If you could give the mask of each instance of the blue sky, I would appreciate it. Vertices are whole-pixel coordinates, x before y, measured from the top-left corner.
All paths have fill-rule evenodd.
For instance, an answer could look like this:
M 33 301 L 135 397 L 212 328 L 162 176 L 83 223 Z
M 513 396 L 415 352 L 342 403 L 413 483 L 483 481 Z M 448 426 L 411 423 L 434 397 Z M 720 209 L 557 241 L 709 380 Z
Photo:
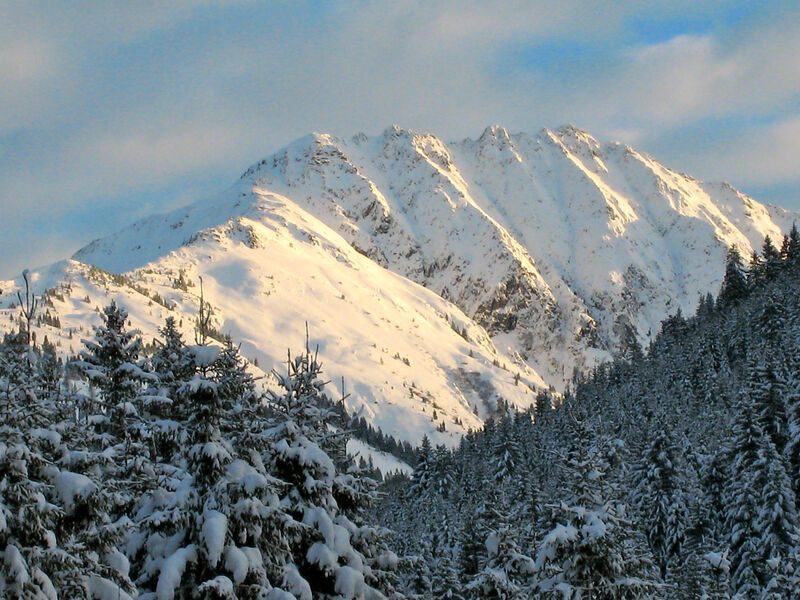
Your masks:
M 375 134 L 393 123 L 452 139 L 477 136 L 490 123 L 525 132 L 572 122 L 604 140 L 621 140 L 656 156 L 664 163 L 702 179 L 727 181 L 758 199 L 800 210 L 800 11 L 794 2 L 647 1 L 625 2 L 487 2 L 483 1 L 297 2 L 40 2 L 32 1 L 0 3 L 0 214 L 5 226 L 0 241 L 0 278 L 67 256 L 92 239 L 118 230 L 137 218 L 197 200 L 227 187 L 247 166 L 312 130 L 348 136 L 360 130 Z

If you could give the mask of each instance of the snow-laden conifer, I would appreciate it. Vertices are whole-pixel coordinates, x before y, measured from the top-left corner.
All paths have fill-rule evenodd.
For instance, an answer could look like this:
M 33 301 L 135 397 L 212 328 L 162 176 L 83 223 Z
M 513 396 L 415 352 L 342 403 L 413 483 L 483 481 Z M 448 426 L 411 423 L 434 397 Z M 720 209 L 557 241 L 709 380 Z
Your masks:
M 191 357 L 193 375 L 175 387 L 173 402 L 184 408 L 185 420 L 177 422 L 184 430 L 179 436 L 184 442 L 161 484 L 144 498 L 136 518 L 139 532 L 131 541 L 127 549 L 134 561 L 141 597 L 162 600 L 198 598 L 226 598 L 247 599 L 284 598 L 285 591 L 279 587 L 288 562 L 288 549 L 284 536 L 285 520 L 276 492 L 278 484 L 268 472 L 260 456 L 241 444 L 236 436 L 225 434 L 237 429 L 252 427 L 257 434 L 267 429 L 266 421 L 243 420 L 242 415 L 263 415 L 258 411 L 246 411 L 246 407 L 259 402 L 251 386 L 244 390 L 229 383 L 239 375 L 231 371 L 231 365 L 238 364 L 236 357 L 221 358 L 225 351 L 218 346 L 190 346 L 177 353 Z
M 300 525 L 289 532 L 289 545 L 293 560 L 284 574 L 283 587 L 301 600 L 312 598 L 379 599 L 392 594 L 397 556 L 387 548 L 387 532 L 366 522 L 365 511 L 375 500 L 374 483 L 360 475 L 353 463 L 343 472 L 327 452 L 339 449 L 345 440 L 340 423 L 328 423 L 335 413 L 332 409 L 333 404 L 323 393 L 324 382 L 320 378 L 321 368 L 314 355 L 308 349 L 289 361 L 289 373 L 276 373 L 281 387 L 280 392 L 271 394 L 271 403 L 278 414 L 279 423 L 271 433 L 273 444 L 269 467 L 272 473 L 286 484 L 281 493 L 281 507 Z
M 551 506 L 555 526 L 543 535 L 535 557 L 535 590 L 543 598 L 574 600 L 589 598 L 597 600 L 642 599 L 651 598 L 659 586 L 658 581 L 646 543 L 626 514 L 626 507 L 619 499 L 620 491 L 609 477 L 604 440 L 593 440 L 584 423 L 578 422 L 574 428 L 574 443 L 566 458 L 563 466 L 567 487 L 559 502 Z

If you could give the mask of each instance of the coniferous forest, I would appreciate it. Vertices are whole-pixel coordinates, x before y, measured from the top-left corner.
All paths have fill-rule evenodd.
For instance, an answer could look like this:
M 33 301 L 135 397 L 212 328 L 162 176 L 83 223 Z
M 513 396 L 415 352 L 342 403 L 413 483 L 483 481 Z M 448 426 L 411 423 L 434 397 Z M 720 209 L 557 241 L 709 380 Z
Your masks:
M 768 238 L 760 254 L 744 258 L 731 248 L 721 289 L 700 299 L 695 316 L 671 315 L 646 350 L 633 338 L 616 360 L 575 381 L 563 396 L 541 391 L 532 410 L 501 410 L 451 451 L 425 442 L 415 452 L 345 415 L 340 403 L 325 396 L 323 375 L 315 353 L 307 347 L 274 373 L 278 391 L 261 394 L 235 344 L 210 342 L 202 301 L 194 340 L 186 341 L 168 318 L 152 351 L 126 325 L 126 311 L 112 303 L 79 354 L 63 363 L 47 340 L 38 345 L 29 333 L 37 298 L 20 296 L 20 330 L 3 338 L 0 359 L 0 597 L 27 599 L 262 599 L 279 600 L 412 598 L 417 599 L 788 599 L 800 597 L 800 235 L 794 228 L 777 249 Z M 366 432 L 416 463 L 413 476 L 390 475 L 381 482 L 347 456 L 346 441 L 354 431 Z

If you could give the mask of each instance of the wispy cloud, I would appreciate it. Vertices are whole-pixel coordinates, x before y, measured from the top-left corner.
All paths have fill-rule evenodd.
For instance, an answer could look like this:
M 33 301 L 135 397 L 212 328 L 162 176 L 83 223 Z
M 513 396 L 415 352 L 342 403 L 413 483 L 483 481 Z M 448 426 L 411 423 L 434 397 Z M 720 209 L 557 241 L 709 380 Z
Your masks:
M 800 110 L 799 20 L 788 2 L 770 2 L 756 12 L 750 3 L 680 2 L 622 2 L 612 11 L 598 2 L 392 2 L 219 3 L 203 2 L 91 3 L 4 3 L 0 8 L 0 178 L 0 202 L 9 234 L 0 243 L 7 258 L 1 277 L 34 262 L 59 258 L 97 234 L 120 228 L 149 206 L 168 207 L 223 188 L 247 165 L 312 129 L 346 135 L 359 130 L 378 131 L 392 123 L 432 131 L 446 138 L 473 136 L 491 122 L 524 131 L 571 121 L 598 134 L 631 142 L 698 176 L 725 179 L 739 186 L 787 185 L 797 168 L 794 141 Z M 37 248 L 53 248 L 25 261 L 7 249 L 24 239 L 38 238 Z M 713 149 L 704 140 L 724 140 L 725 146 Z M 100 210 L 106 217 L 97 225 L 91 217 Z M 53 219 L 64 237 L 53 238 Z

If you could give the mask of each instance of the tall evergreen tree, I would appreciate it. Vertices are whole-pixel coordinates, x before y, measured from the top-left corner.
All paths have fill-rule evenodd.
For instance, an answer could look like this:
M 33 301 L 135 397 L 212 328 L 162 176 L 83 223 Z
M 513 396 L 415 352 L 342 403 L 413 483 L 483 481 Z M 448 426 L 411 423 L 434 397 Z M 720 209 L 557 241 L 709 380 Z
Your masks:
M 647 539 L 660 570 L 662 579 L 666 578 L 668 570 L 680 559 L 688 525 L 688 510 L 681 490 L 683 486 L 679 478 L 676 462 L 676 449 L 669 435 L 663 429 L 655 432 L 651 441 L 647 445 L 638 464 L 632 473 L 633 488 L 632 493 L 632 504 L 641 516 L 640 522 L 645 525 Z
M 536 577 L 535 588 L 543 598 L 612 600 L 650 598 L 658 588 L 657 577 L 652 568 L 652 562 L 645 544 L 625 515 L 625 506 L 618 501 L 619 491 L 609 478 L 608 467 L 602 442 L 592 441 L 589 432 L 583 422 L 575 425 L 575 441 L 563 464 L 567 480 L 566 498 L 551 507 L 556 525 L 543 536 L 535 559 Z
M 741 401 L 733 432 L 733 472 L 738 475 L 730 481 L 726 527 L 729 536 L 731 571 L 730 581 L 732 593 L 747 597 L 756 597 L 775 587 L 775 582 L 785 585 L 787 563 L 794 559 L 794 549 L 798 541 L 797 517 L 793 494 L 781 460 L 771 441 L 758 424 L 752 409 L 745 398 Z
M 728 251 L 725 268 L 725 272 L 717 301 L 718 306 L 724 307 L 737 304 L 748 295 L 747 272 L 742 259 L 741 255 L 736 247 L 732 246 Z
M 149 375 L 141 368 L 140 357 L 142 346 L 141 339 L 133 332 L 126 330 L 127 312 L 113 302 L 103 310 L 103 324 L 95 328 L 94 339 L 82 341 L 85 348 L 79 355 L 79 360 L 73 364 L 99 393 L 99 405 L 90 410 L 94 422 L 99 425 L 99 434 L 105 438 L 103 445 L 114 445 L 120 440 L 122 458 L 126 463 L 134 453 L 132 445 L 142 441 L 136 438 L 139 429 L 136 425 L 139 418 L 136 401 Z
M 788 424 L 787 431 L 787 444 L 784 451 L 786 463 L 787 472 L 794 488 L 796 504 L 800 504 L 800 393 L 795 391 L 788 394 L 787 399 L 787 411 L 788 415 L 787 420 Z
M 528 597 L 529 591 L 526 587 L 526 581 L 534 571 L 533 560 L 521 552 L 518 546 L 515 533 L 510 527 L 506 504 L 502 502 L 495 510 L 494 526 L 485 540 L 486 558 L 485 566 L 466 587 L 471 597 L 495 600 L 514 600 Z
M 281 495 L 281 503 L 288 515 L 301 525 L 290 532 L 289 543 L 293 564 L 285 573 L 284 584 L 288 591 L 304 590 L 315 598 L 343 598 L 379 597 L 392 594 L 395 580 L 394 571 L 398 559 L 388 548 L 388 539 L 384 529 L 368 525 L 365 511 L 375 502 L 375 483 L 361 476 L 352 463 L 344 472 L 325 450 L 335 450 L 347 441 L 342 432 L 330 429 L 325 419 L 333 417 L 332 402 L 323 394 L 324 382 L 320 379 L 321 367 L 307 347 L 305 352 L 289 362 L 289 371 L 285 374 L 276 373 L 282 392 L 271 394 L 270 403 L 278 413 L 279 425 L 272 430 L 273 448 L 269 463 L 272 473 L 286 484 Z
M 184 423 L 186 444 L 181 450 L 177 464 L 181 466 L 164 484 L 146 496 L 137 516 L 140 533 L 128 547 L 137 569 L 140 591 L 157 594 L 158 598 L 222 598 L 259 599 L 271 596 L 279 599 L 284 592 L 280 587 L 291 562 L 286 534 L 290 520 L 283 512 L 277 493 L 278 484 L 268 471 L 260 457 L 222 432 L 234 429 L 226 421 L 242 413 L 230 409 L 243 403 L 256 401 L 249 393 L 242 397 L 224 396 L 236 387 L 225 385 L 229 363 L 220 359 L 223 353 L 220 347 L 200 345 L 186 349 L 193 361 L 195 374 L 176 391 L 176 401 L 193 407 Z M 249 422 L 249 426 L 266 435 L 266 422 Z
M 749 376 L 747 382 L 747 390 L 755 412 L 756 418 L 763 432 L 767 435 L 778 451 L 782 453 L 786 445 L 788 437 L 788 425 L 785 402 L 786 390 L 786 383 L 776 370 L 777 360 L 768 361 L 762 356 L 749 367 Z
M 768 282 L 774 279 L 782 271 L 782 259 L 779 251 L 775 246 L 770 236 L 766 235 L 762 247 L 762 257 L 764 277 Z

